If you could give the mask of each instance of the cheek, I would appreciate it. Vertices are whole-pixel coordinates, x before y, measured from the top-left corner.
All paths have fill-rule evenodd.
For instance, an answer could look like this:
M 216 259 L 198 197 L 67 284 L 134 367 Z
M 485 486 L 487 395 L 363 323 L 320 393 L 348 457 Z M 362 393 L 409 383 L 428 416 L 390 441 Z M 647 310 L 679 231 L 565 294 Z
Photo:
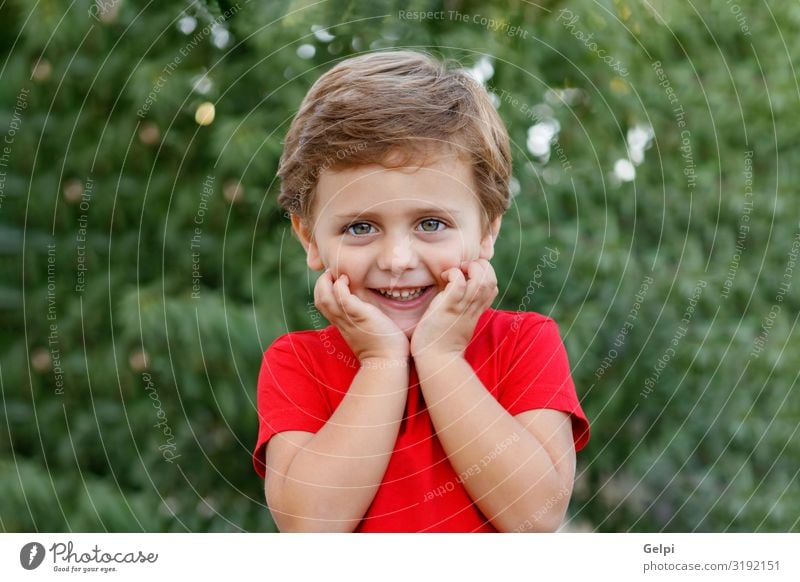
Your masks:
M 367 261 L 362 253 L 358 252 L 357 249 L 340 246 L 328 255 L 328 265 L 334 277 L 337 277 L 343 274 L 348 276 L 351 288 L 360 287 L 365 277 L 367 269 Z
M 429 257 L 427 263 L 430 271 L 434 277 L 439 288 L 443 289 L 448 283 L 442 278 L 442 274 L 446 271 L 452 268 L 459 268 L 461 262 L 470 260 L 470 253 L 464 249 L 460 247 L 443 253 L 436 253 Z

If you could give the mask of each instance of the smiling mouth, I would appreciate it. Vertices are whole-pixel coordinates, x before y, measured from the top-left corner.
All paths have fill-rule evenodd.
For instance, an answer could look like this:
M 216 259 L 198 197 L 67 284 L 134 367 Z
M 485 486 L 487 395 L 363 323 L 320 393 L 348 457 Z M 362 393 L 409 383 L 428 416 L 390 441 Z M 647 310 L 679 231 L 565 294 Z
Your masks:
M 412 301 L 418 298 L 424 294 L 433 286 L 425 286 L 423 287 L 397 289 L 378 289 L 372 288 L 370 290 L 388 299 L 402 302 L 407 301 Z

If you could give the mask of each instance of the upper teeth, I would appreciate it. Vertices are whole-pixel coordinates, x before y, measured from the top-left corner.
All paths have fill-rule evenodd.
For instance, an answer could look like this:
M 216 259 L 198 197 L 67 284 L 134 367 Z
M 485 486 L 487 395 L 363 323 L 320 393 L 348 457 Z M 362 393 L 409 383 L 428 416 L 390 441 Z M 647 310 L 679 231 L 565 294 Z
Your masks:
M 383 296 L 394 298 L 400 298 L 405 299 L 411 297 L 415 297 L 419 295 L 426 288 L 424 287 L 420 288 L 404 290 L 395 290 L 393 291 L 381 289 L 379 291 Z

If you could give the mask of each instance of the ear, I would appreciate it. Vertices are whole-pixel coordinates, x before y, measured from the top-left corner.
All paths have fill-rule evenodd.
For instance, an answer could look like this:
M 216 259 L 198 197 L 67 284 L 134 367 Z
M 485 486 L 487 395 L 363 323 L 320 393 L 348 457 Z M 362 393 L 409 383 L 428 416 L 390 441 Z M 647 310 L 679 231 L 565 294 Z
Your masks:
M 502 220 L 502 216 L 499 216 L 491 222 L 488 232 L 481 241 L 480 245 L 479 258 L 489 260 L 493 257 L 494 251 L 494 244 L 500 230 Z
M 320 255 L 319 250 L 313 236 L 313 232 L 303 219 L 292 213 L 291 218 L 293 231 L 296 235 L 305 249 L 307 257 L 307 264 L 310 269 L 314 271 L 322 271 L 325 267 Z

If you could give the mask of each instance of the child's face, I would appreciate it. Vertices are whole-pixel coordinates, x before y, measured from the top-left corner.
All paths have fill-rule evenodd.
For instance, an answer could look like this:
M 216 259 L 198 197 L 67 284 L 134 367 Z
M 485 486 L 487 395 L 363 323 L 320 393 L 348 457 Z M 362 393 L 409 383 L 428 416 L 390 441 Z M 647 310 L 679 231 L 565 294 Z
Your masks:
M 292 217 L 293 226 L 306 250 L 308 266 L 315 271 L 329 268 L 335 278 L 342 274 L 348 275 L 350 292 L 362 300 L 378 307 L 410 338 L 416 325 L 432 300 L 446 285 L 441 273 L 466 261 L 491 258 L 501 219 L 497 217 L 487 233 L 482 233 L 482 211 L 470 166 L 454 156 L 447 156 L 421 167 L 389 169 L 377 164 L 339 171 L 322 171 L 318 182 L 313 224 L 308 229 L 296 215 Z M 387 298 L 377 290 L 404 290 L 409 292 L 422 288 L 420 298 Z

